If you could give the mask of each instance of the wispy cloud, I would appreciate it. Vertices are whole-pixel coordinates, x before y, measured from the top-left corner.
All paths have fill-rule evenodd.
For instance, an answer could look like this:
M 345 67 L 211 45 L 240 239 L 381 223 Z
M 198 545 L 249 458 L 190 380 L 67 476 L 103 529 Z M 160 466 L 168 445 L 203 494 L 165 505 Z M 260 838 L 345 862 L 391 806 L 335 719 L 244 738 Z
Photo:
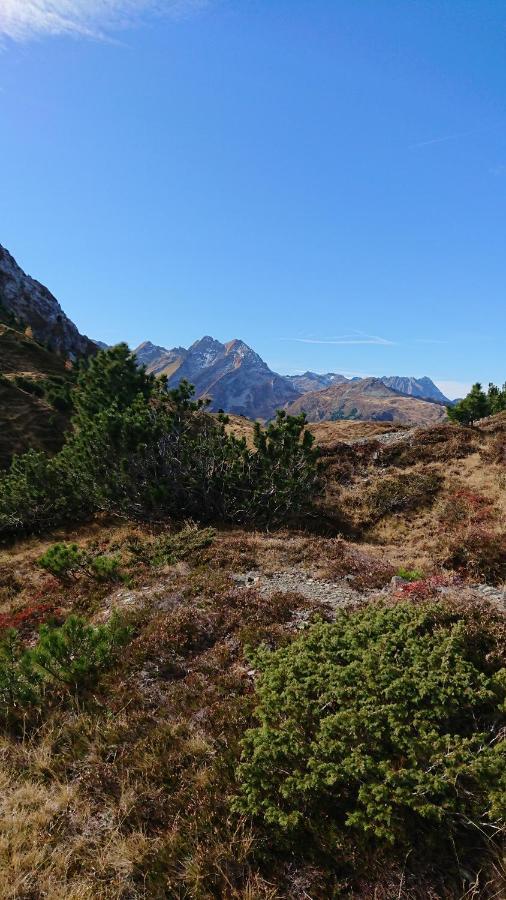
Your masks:
M 0 0 L 0 39 L 4 37 L 16 41 L 25 41 L 44 36 L 59 35 L 69 35 L 104 39 L 112 29 L 127 27 L 138 23 L 144 14 L 170 14 L 177 16 L 202 7 L 206 4 L 206 0 Z
M 339 345 L 372 345 L 393 346 L 396 342 L 379 336 L 366 334 L 360 331 L 352 331 L 351 333 L 339 336 L 326 338 L 308 337 L 280 338 L 282 340 L 308 344 Z
M 458 139 L 459 138 L 466 137 L 474 133 L 473 131 L 469 131 L 465 132 L 461 132 L 434 138 L 415 143 L 408 148 L 412 150 L 446 142 Z

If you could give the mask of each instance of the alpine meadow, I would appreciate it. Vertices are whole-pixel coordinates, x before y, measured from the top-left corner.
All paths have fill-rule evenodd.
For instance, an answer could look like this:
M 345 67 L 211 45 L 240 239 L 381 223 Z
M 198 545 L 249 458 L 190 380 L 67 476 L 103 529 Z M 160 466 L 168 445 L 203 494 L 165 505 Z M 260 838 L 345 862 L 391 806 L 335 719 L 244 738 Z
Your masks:
M 0 132 L 2 137 L 0 284 L 0 900 L 499 900 L 506 897 L 506 401 L 505 336 L 506 11 L 500 0 L 465 3 L 328 0 L 113 0 L 4 0 L 0 5 Z

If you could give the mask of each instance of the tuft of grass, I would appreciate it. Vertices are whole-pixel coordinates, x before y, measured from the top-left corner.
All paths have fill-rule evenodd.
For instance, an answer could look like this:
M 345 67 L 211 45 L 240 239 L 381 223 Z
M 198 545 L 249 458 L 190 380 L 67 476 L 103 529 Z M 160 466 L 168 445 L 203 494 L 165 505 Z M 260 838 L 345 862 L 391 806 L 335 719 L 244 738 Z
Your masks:
M 420 581 L 424 579 L 424 574 L 421 570 L 415 569 L 409 569 L 401 567 L 394 573 L 399 577 L 403 579 L 408 582 L 415 582 Z

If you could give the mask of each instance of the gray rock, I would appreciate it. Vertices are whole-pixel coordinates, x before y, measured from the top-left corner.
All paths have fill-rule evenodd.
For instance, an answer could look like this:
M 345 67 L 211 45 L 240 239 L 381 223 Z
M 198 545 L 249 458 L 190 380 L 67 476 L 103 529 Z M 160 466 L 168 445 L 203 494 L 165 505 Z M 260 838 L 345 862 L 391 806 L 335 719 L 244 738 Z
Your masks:
M 15 328 L 17 323 L 24 328 L 29 325 L 34 339 L 67 358 L 73 358 L 94 353 L 98 350 L 95 342 L 82 335 L 72 321 L 66 316 L 57 300 L 46 287 L 25 274 L 8 251 L 0 245 L 0 308 L 11 317 Z

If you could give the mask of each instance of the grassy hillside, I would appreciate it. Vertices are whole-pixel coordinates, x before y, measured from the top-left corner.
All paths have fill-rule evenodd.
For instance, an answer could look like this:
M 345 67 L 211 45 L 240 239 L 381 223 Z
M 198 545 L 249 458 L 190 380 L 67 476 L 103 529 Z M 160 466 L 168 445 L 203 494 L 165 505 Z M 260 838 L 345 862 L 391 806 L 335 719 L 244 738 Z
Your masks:
M 29 337 L 5 325 L 0 325 L 0 467 L 7 466 L 14 453 L 21 453 L 30 448 L 54 452 L 60 448 L 68 421 L 67 416 L 60 410 L 55 409 L 45 397 L 45 387 L 50 384 L 54 387 L 67 381 L 69 374 L 60 358 L 47 350 Z
M 467 842 L 457 836 L 458 866 L 451 850 L 390 847 L 377 840 L 354 841 L 353 832 L 339 832 L 326 850 L 311 844 L 310 833 L 294 848 L 279 842 L 272 828 L 233 810 L 239 786 L 237 766 L 245 730 L 252 725 L 259 665 L 251 650 L 264 642 L 270 649 L 291 646 L 317 618 L 332 623 L 345 609 L 349 619 L 379 600 L 392 608 L 443 600 L 480 646 L 484 635 L 504 633 L 506 562 L 506 425 L 502 416 L 471 430 L 452 426 L 389 430 L 381 423 L 325 423 L 314 428 L 322 447 L 326 489 L 317 512 L 304 529 L 267 532 L 220 526 L 213 530 L 168 523 L 165 528 L 98 516 L 88 525 L 22 541 L 0 550 L 0 630 L 15 624 L 27 646 L 33 646 L 41 622 L 62 623 L 75 612 L 96 626 L 110 622 L 114 611 L 132 628 L 129 641 L 108 663 L 99 679 L 78 694 L 64 682 L 47 690 L 43 705 L 2 736 L 0 827 L 0 893 L 1 897 L 100 898 L 240 898 L 273 900 L 344 897 L 382 900 L 505 896 L 506 867 L 497 833 L 479 850 L 475 832 Z M 86 556 L 72 575 L 58 579 L 36 562 L 57 541 L 73 542 Z M 230 425 L 247 436 L 248 421 L 235 418 Z M 407 578 L 390 582 L 401 569 Z
M 55 453 L 61 446 L 64 431 L 68 424 L 67 419 L 41 399 L 17 387 L 15 383 L 0 376 L 0 467 L 7 466 L 14 454 L 24 452 L 30 448 Z
M 31 338 L 5 325 L 0 325 L 0 370 L 2 374 L 28 374 L 32 377 L 54 375 L 63 375 L 65 371 L 64 363 L 59 357 L 47 350 Z

